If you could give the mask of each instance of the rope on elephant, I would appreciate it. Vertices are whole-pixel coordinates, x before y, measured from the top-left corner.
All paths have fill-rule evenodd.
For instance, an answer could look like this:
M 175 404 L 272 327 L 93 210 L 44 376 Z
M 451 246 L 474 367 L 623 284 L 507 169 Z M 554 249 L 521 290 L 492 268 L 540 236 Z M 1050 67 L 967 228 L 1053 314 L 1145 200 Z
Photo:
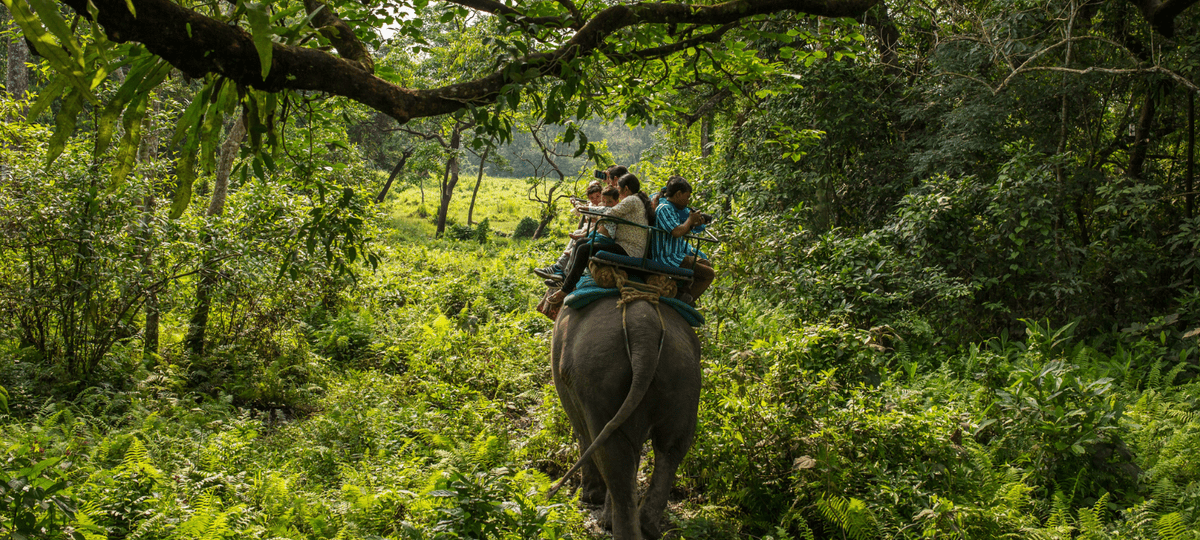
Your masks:
M 645 284 L 629 280 L 627 272 L 616 267 L 592 262 L 588 266 L 592 277 L 599 287 L 610 288 L 617 288 L 622 296 L 618 303 L 624 305 L 639 300 L 645 300 L 653 304 L 658 304 L 659 297 L 673 298 L 677 292 L 675 281 L 667 276 L 657 275 L 651 275 Z

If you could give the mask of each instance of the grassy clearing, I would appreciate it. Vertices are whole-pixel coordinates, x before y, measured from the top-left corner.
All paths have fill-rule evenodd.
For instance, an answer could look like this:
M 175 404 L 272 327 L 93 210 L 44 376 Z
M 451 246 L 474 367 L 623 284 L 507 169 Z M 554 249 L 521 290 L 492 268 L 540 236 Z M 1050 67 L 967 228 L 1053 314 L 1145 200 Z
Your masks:
M 525 216 L 537 220 L 542 206 L 527 197 L 529 185 L 526 179 L 488 176 L 484 175 L 477 198 L 472 221 L 478 223 L 487 218 L 492 230 L 505 234 L 510 234 Z M 423 203 L 419 186 L 409 185 L 390 193 L 386 202 L 388 227 L 398 231 L 396 236 L 402 238 L 431 238 L 436 228 L 436 216 L 439 186 L 436 180 L 427 178 L 425 182 Z M 448 223 L 466 225 L 475 181 L 475 175 L 464 175 L 460 179 L 452 198 L 448 213 Z M 552 234 L 558 234 L 566 231 L 570 224 L 561 217 L 564 212 L 560 212 L 560 218 L 551 226 Z M 568 183 L 575 194 L 582 197 L 586 182 Z M 559 211 L 565 211 L 569 205 L 559 200 Z

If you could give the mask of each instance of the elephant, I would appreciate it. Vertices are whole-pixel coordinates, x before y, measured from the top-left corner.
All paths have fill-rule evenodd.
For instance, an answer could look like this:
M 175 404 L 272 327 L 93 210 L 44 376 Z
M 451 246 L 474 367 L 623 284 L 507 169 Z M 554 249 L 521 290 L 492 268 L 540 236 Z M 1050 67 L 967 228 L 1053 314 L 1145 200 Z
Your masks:
M 640 300 L 622 306 L 613 298 L 604 298 L 577 310 L 565 306 L 556 319 L 552 341 L 552 374 L 555 385 L 582 452 L 580 459 L 557 485 L 555 491 L 577 470 L 582 468 L 581 501 L 604 506 L 602 522 L 611 527 L 614 540 L 635 540 L 660 538 L 662 530 L 661 521 L 678 468 L 694 441 L 701 384 L 700 342 L 692 328 L 674 309 Z M 639 504 L 637 478 L 643 445 L 647 439 L 653 440 L 654 468 L 650 483 Z

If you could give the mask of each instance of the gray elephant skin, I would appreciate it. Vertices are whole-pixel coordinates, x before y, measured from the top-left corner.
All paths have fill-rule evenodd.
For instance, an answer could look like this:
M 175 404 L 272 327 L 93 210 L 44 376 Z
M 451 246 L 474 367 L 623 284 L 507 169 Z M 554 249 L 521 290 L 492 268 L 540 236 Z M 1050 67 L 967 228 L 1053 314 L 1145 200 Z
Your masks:
M 564 478 L 564 482 L 577 468 L 582 468 L 581 498 L 585 503 L 604 504 L 603 521 L 611 526 L 614 540 L 651 539 L 661 537 L 663 515 L 678 467 L 693 443 L 701 384 L 700 343 L 693 329 L 675 310 L 663 304 L 661 311 L 646 300 L 629 303 L 625 314 L 613 297 L 593 302 L 579 310 L 564 308 L 556 320 L 552 344 L 552 372 L 557 391 L 581 448 L 581 459 Z M 650 438 L 654 452 L 654 470 L 647 489 L 639 502 L 637 476 L 643 445 Z

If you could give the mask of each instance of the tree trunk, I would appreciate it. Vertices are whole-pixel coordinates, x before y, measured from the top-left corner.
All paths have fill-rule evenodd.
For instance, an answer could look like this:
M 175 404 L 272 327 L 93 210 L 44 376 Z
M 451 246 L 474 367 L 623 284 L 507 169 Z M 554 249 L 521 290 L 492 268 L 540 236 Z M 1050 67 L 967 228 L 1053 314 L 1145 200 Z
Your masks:
M 425 175 L 419 175 L 419 189 L 421 197 L 421 204 L 422 212 L 424 211 L 424 207 L 426 202 L 425 199 L 425 193 L 423 188 Z M 422 218 L 425 216 L 422 214 Z
M 531 238 L 535 240 L 541 238 L 545 232 L 546 227 L 553 221 L 557 214 L 554 203 L 555 199 L 554 194 L 560 184 L 550 187 L 546 199 L 546 208 L 543 212 L 537 227 Z
M 712 142 L 710 141 L 712 125 L 712 116 L 710 114 L 704 116 L 701 120 L 700 133 L 701 157 L 706 158 L 710 156 L 712 152 Z
M 407 160 L 413 152 L 414 150 L 410 148 L 402 153 L 401 158 L 391 172 L 388 178 L 376 199 L 376 203 L 382 203 L 385 199 L 392 185 L 394 180 L 402 170 Z
M 1188 92 L 1188 103 L 1187 107 L 1188 121 L 1187 163 L 1185 177 L 1185 214 L 1188 219 L 1193 218 L 1195 197 L 1194 188 L 1195 142 L 1195 109 L 1194 104 L 1195 92 Z
M 885 4 L 881 2 L 867 11 L 864 17 L 864 22 L 876 30 L 876 49 L 880 57 L 880 62 L 884 67 L 885 74 L 892 77 L 896 77 L 902 74 L 899 64 L 898 53 L 898 44 L 900 37 L 900 33 L 894 22 L 890 17 Z
M 145 312 L 145 322 L 143 334 L 143 354 L 146 359 L 152 359 L 158 357 L 160 336 L 159 337 L 160 315 L 157 292 L 153 287 L 146 291 Z M 156 179 L 152 173 L 146 172 L 147 193 L 143 202 L 141 225 L 142 229 L 142 259 L 143 267 L 149 269 L 153 262 L 153 253 L 150 245 L 153 232 L 152 222 L 156 204 Z M 153 120 L 161 108 L 161 100 L 153 99 L 152 112 L 146 117 L 141 146 L 139 150 L 139 160 L 145 167 L 158 157 L 159 139 L 153 125 Z M 154 170 L 148 167 L 148 171 Z
M 15 22 L 11 22 L 8 11 L 5 9 L 0 11 L 0 29 L 10 30 L 7 42 L 6 90 L 13 99 L 24 99 L 28 89 L 28 72 L 26 65 L 30 59 L 30 54 L 27 44 Z M 28 103 L 21 107 L 19 119 L 23 120 L 28 108 Z
M 10 32 L 6 40 L 7 60 L 6 68 L 5 87 L 10 97 L 5 99 L 23 99 L 28 89 L 28 71 L 25 64 L 29 61 L 30 54 L 26 43 L 16 24 L 12 21 L 6 8 L 0 4 L 0 30 L 6 30 Z M 10 115 L 7 121 L 12 122 L 24 121 L 28 111 L 28 102 L 22 102 L 14 115 Z M 7 163 L 0 163 L 0 179 L 7 178 L 9 167 Z M 15 150 L 20 148 L 20 143 L 14 143 L 10 148 Z
M 447 163 L 447 173 L 443 178 L 441 186 L 441 194 L 437 218 L 437 227 L 435 235 L 439 237 L 444 234 L 449 203 L 454 189 L 459 179 L 459 170 L 458 151 L 461 145 L 461 130 L 457 126 L 452 133 L 449 148 L 451 155 Z
M 484 152 L 480 159 L 477 177 L 477 181 L 474 187 L 468 213 L 468 225 L 474 225 L 473 218 L 473 210 L 476 202 L 477 196 L 482 180 L 484 173 L 484 166 L 487 158 L 490 152 L 491 147 L 489 146 Z
M 146 292 L 145 311 L 145 323 L 143 335 L 143 354 L 145 358 L 152 359 L 158 357 L 160 337 L 159 329 L 160 325 L 160 310 L 156 291 L 151 289 Z M 156 199 L 154 194 L 150 193 L 145 197 L 143 207 L 143 228 L 147 242 L 151 233 L 151 226 L 150 221 L 156 208 Z M 147 246 L 143 253 L 143 264 L 148 267 L 152 262 L 152 252 Z
M 1149 84 L 1136 129 L 1127 169 L 1127 175 L 1132 178 L 1142 178 L 1146 158 L 1148 151 L 1155 110 L 1155 98 L 1160 89 L 1160 84 Z
M 196 292 L 196 303 L 189 325 L 188 333 L 184 344 L 195 356 L 203 356 L 207 325 L 211 308 L 212 291 L 216 283 L 216 273 L 212 259 L 206 257 L 200 269 Z M 209 218 L 222 215 L 228 190 L 228 181 L 233 161 L 246 134 L 245 115 L 235 120 L 225 141 L 222 145 L 214 182 L 214 188 L 206 215 Z M 203 241 L 207 243 L 212 239 L 206 236 Z
M 1084 194 L 1087 190 L 1087 186 L 1071 186 L 1061 163 L 1054 165 L 1056 177 L 1064 193 L 1076 192 L 1073 207 L 1078 233 L 1079 242 L 1082 247 L 1090 244 L 1090 236 L 1087 224 L 1087 213 L 1084 209 Z M 1060 90 L 1062 94 L 1060 102 L 1060 122 L 1056 155 L 1063 155 L 1066 151 L 1068 140 L 1068 116 L 1070 100 L 1067 91 L 1067 77 L 1065 73 L 1060 80 Z M 1072 13 L 1066 29 L 1066 49 L 1063 67 L 1070 69 L 1073 49 L 1072 41 L 1076 12 L 1072 2 Z M 1066 227 L 1066 220 L 1063 218 L 1063 226 Z

